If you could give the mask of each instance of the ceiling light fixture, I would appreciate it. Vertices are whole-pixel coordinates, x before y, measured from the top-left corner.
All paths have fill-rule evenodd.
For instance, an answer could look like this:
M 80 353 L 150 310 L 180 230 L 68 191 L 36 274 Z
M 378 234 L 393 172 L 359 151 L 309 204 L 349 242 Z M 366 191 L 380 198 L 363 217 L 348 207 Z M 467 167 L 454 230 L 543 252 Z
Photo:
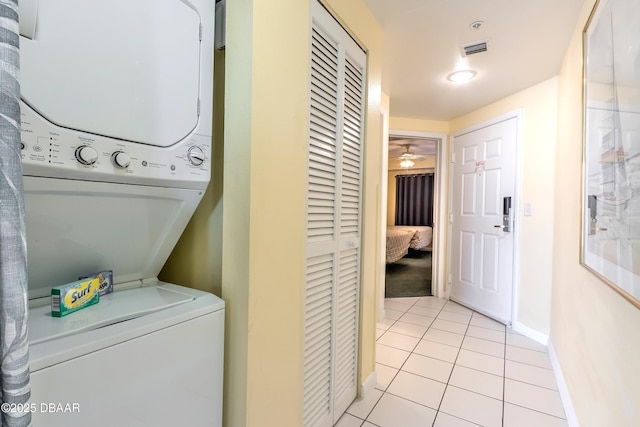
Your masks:
M 472 29 L 477 30 L 481 28 L 483 26 L 484 22 L 480 20 L 478 20 L 471 23 L 470 26 Z
M 466 82 L 470 80 L 475 77 L 477 73 L 475 71 L 471 70 L 459 70 L 461 71 L 456 71 L 452 73 L 447 76 L 447 80 L 448 80 L 455 83 L 461 83 Z
M 407 169 L 414 166 L 415 164 L 412 160 L 406 159 L 400 163 L 400 166 Z

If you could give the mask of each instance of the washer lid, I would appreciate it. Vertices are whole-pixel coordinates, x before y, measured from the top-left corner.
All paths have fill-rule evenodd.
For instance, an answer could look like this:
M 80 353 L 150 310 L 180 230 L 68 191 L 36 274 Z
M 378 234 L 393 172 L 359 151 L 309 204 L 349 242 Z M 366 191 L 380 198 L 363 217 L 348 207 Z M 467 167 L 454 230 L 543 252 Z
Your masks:
M 92 330 L 146 315 L 177 305 L 186 303 L 195 299 L 194 297 L 156 286 L 132 289 L 109 294 L 100 298 L 100 303 L 59 319 L 52 318 L 50 306 L 37 307 L 30 310 L 29 321 L 29 340 L 32 345 L 66 336 L 80 333 L 88 330 Z
M 38 3 L 34 40 L 21 37 L 21 88 L 23 100 L 49 121 L 59 126 L 105 136 L 164 147 L 169 146 L 183 139 L 196 127 L 198 120 L 200 57 L 200 15 L 181 0 L 47 0 Z
M 66 284 L 98 271 L 113 270 L 113 285 L 151 279 L 157 276 L 182 233 L 202 197 L 202 190 L 179 189 L 23 176 L 27 236 L 28 276 L 29 298 L 34 299 L 50 296 L 52 287 Z

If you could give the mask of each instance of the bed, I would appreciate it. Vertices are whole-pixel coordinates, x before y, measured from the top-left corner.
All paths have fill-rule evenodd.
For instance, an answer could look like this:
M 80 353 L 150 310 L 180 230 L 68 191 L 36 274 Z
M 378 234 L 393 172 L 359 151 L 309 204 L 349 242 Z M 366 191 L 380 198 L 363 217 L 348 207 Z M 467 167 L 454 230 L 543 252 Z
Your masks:
M 390 264 L 395 262 L 407 255 L 410 244 L 414 234 L 405 230 L 396 230 L 388 228 L 386 235 L 386 263 Z
M 430 249 L 431 247 L 433 231 L 432 233 L 432 227 L 428 226 L 394 226 L 389 228 L 406 231 L 414 233 L 410 245 L 410 249 L 421 250 Z
M 396 262 L 408 254 L 409 248 L 416 250 L 431 250 L 432 234 L 432 228 L 428 226 L 387 226 L 386 245 L 386 263 L 389 264 Z

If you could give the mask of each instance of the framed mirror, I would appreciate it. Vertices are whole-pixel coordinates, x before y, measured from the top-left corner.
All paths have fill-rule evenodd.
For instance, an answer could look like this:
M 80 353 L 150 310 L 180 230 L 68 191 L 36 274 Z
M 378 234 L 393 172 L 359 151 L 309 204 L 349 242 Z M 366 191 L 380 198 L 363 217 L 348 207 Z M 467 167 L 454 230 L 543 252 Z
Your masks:
M 640 24 L 640 3 L 636 0 L 600 0 L 596 4 L 583 33 L 584 58 L 583 135 L 583 186 L 581 263 L 640 309 Z

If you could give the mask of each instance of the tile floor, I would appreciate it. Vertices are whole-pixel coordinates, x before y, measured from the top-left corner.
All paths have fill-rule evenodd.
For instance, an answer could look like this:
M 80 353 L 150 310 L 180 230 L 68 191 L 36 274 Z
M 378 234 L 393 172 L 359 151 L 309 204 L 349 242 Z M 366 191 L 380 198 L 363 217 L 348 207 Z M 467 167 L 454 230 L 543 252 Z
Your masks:
M 568 427 L 546 347 L 515 332 L 505 326 L 455 303 L 433 297 L 387 299 L 385 303 L 386 320 L 378 324 L 376 358 L 378 385 L 364 399 L 355 401 L 337 423 L 335 427 L 426 427 L 502 426 L 507 427 Z

